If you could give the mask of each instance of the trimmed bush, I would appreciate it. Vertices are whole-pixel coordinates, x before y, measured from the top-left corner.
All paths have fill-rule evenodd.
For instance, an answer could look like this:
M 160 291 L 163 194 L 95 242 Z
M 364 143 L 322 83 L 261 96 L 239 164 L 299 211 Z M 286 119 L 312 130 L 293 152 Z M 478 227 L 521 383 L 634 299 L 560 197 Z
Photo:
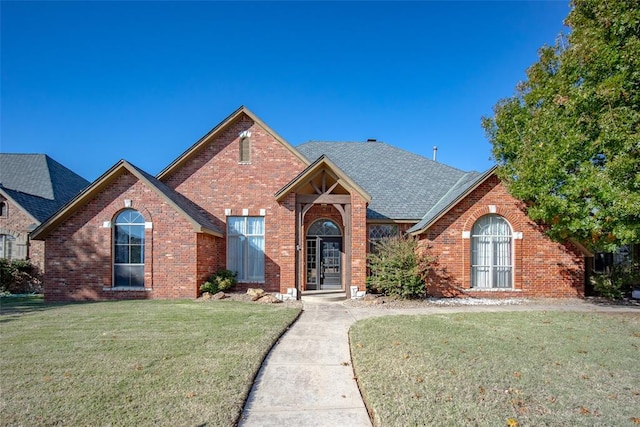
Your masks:
M 226 291 L 232 288 L 237 282 L 236 276 L 238 275 L 234 272 L 226 269 L 220 269 L 211 276 L 207 282 L 200 286 L 200 292 L 202 293 L 207 292 L 211 294 L 217 293 L 221 291 Z
M 38 268 L 26 260 L 16 260 L 10 261 L 0 257 L 0 294 L 17 294 L 38 293 L 42 293 L 42 280 L 41 273 Z
M 435 259 L 424 249 L 419 247 L 418 241 L 410 237 L 394 237 L 380 240 L 375 247 L 375 252 L 368 255 L 370 274 L 367 280 L 367 287 L 370 292 L 377 292 L 390 296 L 394 296 L 407 299 L 426 297 L 426 289 L 425 280 Z

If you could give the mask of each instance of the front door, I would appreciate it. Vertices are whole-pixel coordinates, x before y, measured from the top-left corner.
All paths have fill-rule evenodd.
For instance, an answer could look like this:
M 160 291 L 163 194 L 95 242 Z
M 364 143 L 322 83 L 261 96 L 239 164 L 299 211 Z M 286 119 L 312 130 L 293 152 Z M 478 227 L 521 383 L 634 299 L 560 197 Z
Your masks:
M 334 289 L 338 290 L 342 289 L 341 277 L 342 277 L 342 237 L 317 237 L 307 239 L 307 289 L 326 290 Z

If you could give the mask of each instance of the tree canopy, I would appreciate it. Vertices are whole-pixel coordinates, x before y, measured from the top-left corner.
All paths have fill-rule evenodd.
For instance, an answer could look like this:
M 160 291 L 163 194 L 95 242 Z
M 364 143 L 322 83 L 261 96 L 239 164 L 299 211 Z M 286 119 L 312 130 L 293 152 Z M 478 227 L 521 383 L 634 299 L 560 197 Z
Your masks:
M 482 124 L 493 147 L 492 152 L 498 166 L 498 174 L 513 195 L 527 203 L 529 217 L 549 225 L 549 236 L 557 240 L 573 238 L 595 249 L 612 249 L 621 244 L 640 242 L 640 0 L 573 0 L 565 23 L 570 29 L 567 35 L 559 35 L 554 46 L 544 46 L 539 51 L 539 60 L 527 70 L 527 80 L 517 84 L 514 96 L 499 101 L 494 107 L 494 116 L 482 118 Z

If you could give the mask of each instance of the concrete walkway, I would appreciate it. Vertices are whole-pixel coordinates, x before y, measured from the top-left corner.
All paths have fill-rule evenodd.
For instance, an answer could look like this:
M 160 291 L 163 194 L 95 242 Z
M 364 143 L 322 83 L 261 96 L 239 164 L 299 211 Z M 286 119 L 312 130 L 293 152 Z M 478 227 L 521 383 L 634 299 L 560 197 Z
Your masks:
M 348 339 L 348 330 L 355 319 L 342 303 L 316 303 L 304 302 L 304 310 L 298 319 L 274 347 L 265 360 L 253 386 L 243 412 L 239 425 L 244 427 L 259 426 L 298 426 L 357 427 L 372 426 L 353 374 Z
M 371 423 L 357 386 L 351 364 L 348 337 L 348 329 L 357 320 L 373 317 L 404 314 L 430 314 L 464 312 L 529 311 L 627 312 L 640 313 L 639 307 L 611 306 L 601 306 L 578 300 L 565 301 L 525 303 L 518 305 L 434 306 L 419 308 L 388 309 L 377 307 L 351 307 L 338 302 L 304 302 L 304 310 L 299 318 L 275 345 L 261 367 L 244 409 L 239 425 L 243 427 L 266 426 L 313 426 L 370 427 Z

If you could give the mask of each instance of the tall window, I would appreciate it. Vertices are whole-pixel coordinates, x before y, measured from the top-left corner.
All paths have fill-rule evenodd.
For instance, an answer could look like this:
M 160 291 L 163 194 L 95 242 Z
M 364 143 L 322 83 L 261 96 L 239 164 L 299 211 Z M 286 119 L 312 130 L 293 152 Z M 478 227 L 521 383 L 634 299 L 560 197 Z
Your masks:
M 0 234 L 0 258 L 3 258 L 9 260 L 13 259 L 13 255 L 12 251 L 15 238 L 10 235 Z
M 264 251 L 265 237 L 263 217 L 227 217 L 227 269 L 237 272 L 237 278 L 239 282 L 264 282 L 265 258 Z
M 480 218 L 474 225 L 472 231 L 471 259 L 472 267 L 471 277 L 473 288 L 512 288 L 512 231 L 510 225 L 503 217 L 496 215 L 487 215 Z
M 246 135 L 240 137 L 240 145 L 239 158 L 239 162 L 244 163 L 249 163 L 251 160 L 251 148 L 250 137 Z
M 144 256 L 145 234 L 144 217 L 137 211 L 130 208 L 119 213 L 115 219 L 114 236 L 114 286 L 119 287 L 144 287 Z
M 7 203 L 3 201 L 0 201 L 0 217 L 4 217 L 8 216 L 8 214 Z

